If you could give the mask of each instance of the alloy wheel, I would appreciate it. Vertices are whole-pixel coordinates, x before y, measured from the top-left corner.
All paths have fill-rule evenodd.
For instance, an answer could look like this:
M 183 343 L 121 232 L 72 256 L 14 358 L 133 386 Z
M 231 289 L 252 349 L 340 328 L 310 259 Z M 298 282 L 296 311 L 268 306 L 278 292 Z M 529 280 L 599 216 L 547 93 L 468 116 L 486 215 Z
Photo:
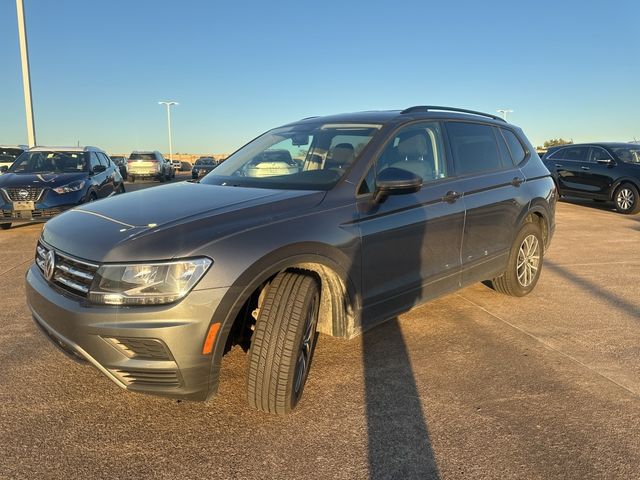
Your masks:
M 532 234 L 525 237 L 519 249 L 517 261 L 517 275 L 518 281 L 522 287 L 527 287 L 531 285 L 537 274 L 540 264 L 540 244 L 538 238 Z
M 313 300 L 309 305 L 304 325 L 304 331 L 300 349 L 298 355 L 294 380 L 294 395 L 299 395 L 303 386 L 309 369 L 314 346 L 315 334 L 318 316 L 318 298 L 316 295 Z
M 616 202 L 619 209 L 625 211 L 631 209 L 635 201 L 635 197 L 634 193 L 631 189 L 627 188 L 622 188 L 618 193 L 616 198 Z

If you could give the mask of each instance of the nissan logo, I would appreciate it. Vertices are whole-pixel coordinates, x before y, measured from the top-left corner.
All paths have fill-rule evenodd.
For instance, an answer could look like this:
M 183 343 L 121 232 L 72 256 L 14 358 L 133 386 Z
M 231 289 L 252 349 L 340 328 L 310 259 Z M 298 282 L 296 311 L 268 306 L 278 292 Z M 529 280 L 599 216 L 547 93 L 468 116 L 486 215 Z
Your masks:
M 17 192 L 18 194 L 18 196 L 22 199 L 26 199 L 29 195 L 29 191 L 25 189 L 21 189 Z
M 53 250 L 49 250 L 45 255 L 44 266 L 44 275 L 47 280 L 51 281 L 54 275 L 55 269 L 55 253 Z

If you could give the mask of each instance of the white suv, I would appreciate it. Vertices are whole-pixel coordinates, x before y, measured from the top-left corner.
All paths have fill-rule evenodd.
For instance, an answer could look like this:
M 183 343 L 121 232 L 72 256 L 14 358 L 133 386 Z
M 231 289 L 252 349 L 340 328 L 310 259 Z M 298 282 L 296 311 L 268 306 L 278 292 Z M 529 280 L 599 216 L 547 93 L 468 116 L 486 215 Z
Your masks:
M 164 158 L 159 151 L 135 151 L 130 154 L 127 164 L 128 170 L 128 180 L 133 183 L 136 179 L 145 178 L 150 178 L 159 180 L 161 182 L 175 177 L 175 172 L 171 162 Z

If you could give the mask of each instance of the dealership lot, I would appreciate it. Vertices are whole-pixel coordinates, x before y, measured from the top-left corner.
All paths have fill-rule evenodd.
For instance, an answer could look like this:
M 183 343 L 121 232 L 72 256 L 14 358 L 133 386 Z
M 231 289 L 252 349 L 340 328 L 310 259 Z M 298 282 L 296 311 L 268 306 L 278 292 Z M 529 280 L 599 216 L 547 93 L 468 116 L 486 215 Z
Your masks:
M 640 477 L 640 454 L 637 436 L 640 426 L 640 263 L 637 249 L 640 217 L 618 215 L 602 205 L 589 202 L 563 202 L 558 205 L 556 233 L 539 285 L 530 296 L 518 299 L 501 296 L 481 283 L 418 308 L 349 342 L 321 336 L 305 397 L 294 414 L 283 419 L 249 410 L 244 399 L 245 354 L 237 348 L 225 358 L 219 396 L 206 403 L 178 402 L 124 392 L 91 367 L 73 363 L 52 347 L 31 321 L 24 299 L 23 275 L 31 261 L 41 225 L 25 225 L 0 233 L 0 285 L 3 295 L 3 312 L 0 318 L 0 447 L 0 478 L 126 478 L 141 477 L 280 478 L 293 475 L 326 478 L 413 477 L 528 478 Z M 157 183 L 126 184 L 128 192 Z

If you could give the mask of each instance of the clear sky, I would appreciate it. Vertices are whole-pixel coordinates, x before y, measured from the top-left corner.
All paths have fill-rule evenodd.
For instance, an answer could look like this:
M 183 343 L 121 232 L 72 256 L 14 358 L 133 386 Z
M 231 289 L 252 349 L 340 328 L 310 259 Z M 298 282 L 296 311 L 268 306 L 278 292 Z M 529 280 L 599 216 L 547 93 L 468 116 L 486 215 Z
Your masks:
M 569 0 L 491 1 L 376 1 L 304 1 L 74 0 L 25 0 L 38 143 L 43 145 L 86 144 L 99 146 L 115 153 L 141 149 L 167 150 L 166 115 L 158 100 L 180 101 L 174 112 L 174 152 L 230 152 L 267 129 L 307 116 L 364 110 L 395 109 L 422 104 L 458 106 L 495 113 L 498 108 L 514 109 L 508 120 L 522 127 L 535 146 L 554 136 L 580 141 L 640 139 L 640 0 L 590 2 Z M 26 143 L 26 136 L 15 4 L 14 0 L 0 0 L 0 102 L 0 143 Z

